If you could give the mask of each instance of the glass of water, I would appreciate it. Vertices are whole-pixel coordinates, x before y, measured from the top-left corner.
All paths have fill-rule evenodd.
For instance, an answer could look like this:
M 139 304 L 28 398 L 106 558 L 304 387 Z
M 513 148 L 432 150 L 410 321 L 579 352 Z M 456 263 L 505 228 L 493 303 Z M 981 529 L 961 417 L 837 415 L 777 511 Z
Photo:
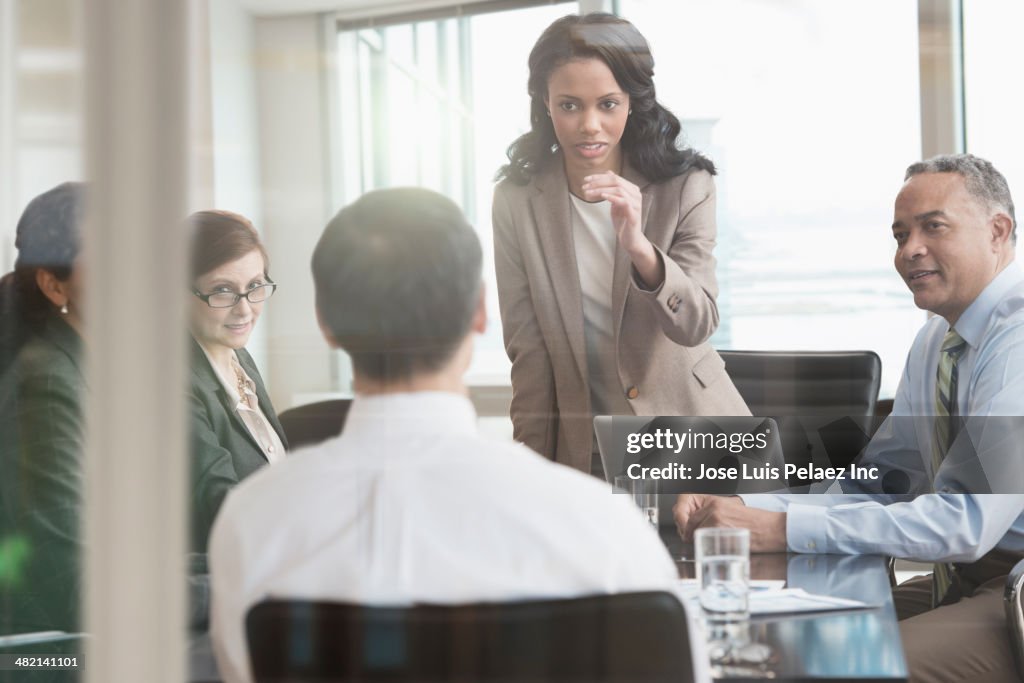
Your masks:
M 658 526 L 657 480 L 634 479 L 626 475 L 619 475 L 614 478 L 613 486 L 619 492 L 630 494 L 633 500 L 649 523 L 657 530 Z
M 652 480 L 636 479 L 633 485 L 633 496 L 634 500 L 648 522 L 657 530 L 658 528 L 658 484 L 657 480 Z
M 702 528 L 695 531 L 694 540 L 698 580 L 701 586 L 700 601 L 705 617 L 710 621 L 737 621 L 749 618 L 749 556 L 750 538 L 748 529 L 724 528 Z

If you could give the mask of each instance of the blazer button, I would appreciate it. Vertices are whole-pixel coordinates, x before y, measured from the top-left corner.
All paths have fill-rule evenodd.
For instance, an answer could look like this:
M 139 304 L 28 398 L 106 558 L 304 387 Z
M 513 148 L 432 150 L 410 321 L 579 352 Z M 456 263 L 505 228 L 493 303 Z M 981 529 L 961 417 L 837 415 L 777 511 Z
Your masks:
M 627 389 L 626 396 L 629 399 L 635 399 L 639 396 L 639 391 L 636 386 L 632 386 Z

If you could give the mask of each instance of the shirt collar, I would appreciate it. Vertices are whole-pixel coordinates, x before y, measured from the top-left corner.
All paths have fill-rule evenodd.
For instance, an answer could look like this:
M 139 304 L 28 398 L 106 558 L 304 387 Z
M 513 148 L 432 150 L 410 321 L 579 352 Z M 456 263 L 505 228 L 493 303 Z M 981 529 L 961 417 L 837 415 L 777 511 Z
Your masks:
M 960 336 L 973 348 L 977 348 L 983 337 L 986 329 L 991 320 L 992 313 L 1006 293 L 1012 288 L 1024 280 L 1024 272 L 1016 261 L 1012 261 L 996 276 L 967 308 L 953 327 Z
M 476 414 L 472 404 L 467 397 L 456 393 L 440 391 L 424 391 L 381 394 L 369 396 L 359 395 L 354 399 L 346 418 L 343 436 L 358 436 L 364 434 L 377 437 L 382 433 L 393 434 L 397 432 L 410 433 L 443 433 L 447 435 L 472 434 L 477 433 Z
M 221 384 L 232 404 L 237 404 L 241 403 L 241 397 L 238 392 L 237 387 L 238 386 L 237 375 L 226 377 L 202 344 L 197 344 L 202 351 L 215 375 Z M 232 368 L 242 369 L 242 374 L 246 381 L 247 385 L 251 381 L 238 361 L 237 356 L 232 350 L 231 362 Z

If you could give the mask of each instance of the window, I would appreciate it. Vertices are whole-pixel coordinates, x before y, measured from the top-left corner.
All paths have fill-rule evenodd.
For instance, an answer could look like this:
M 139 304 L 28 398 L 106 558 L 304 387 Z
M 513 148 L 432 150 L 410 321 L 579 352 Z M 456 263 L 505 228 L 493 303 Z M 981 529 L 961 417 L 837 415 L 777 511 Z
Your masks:
M 689 0 L 671 4 L 672 19 L 667 21 L 665 4 L 652 0 L 620 0 L 619 9 L 648 38 L 654 55 L 659 99 L 681 118 L 688 143 L 709 155 L 718 166 L 719 265 L 721 326 L 712 341 L 718 349 L 874 349 L 883 359 L 882 396 L 894 394 L 907 351 L 925 314 L 913 306 L 911 296 L 893 268 L 892 205 L 906 167 L 921 156 L 916 2 L 910 0 L 845 3 L 780 3 L 769 0 Z
M 1019 55 L 1013 46 L 1024 23 L 1024 3 L 964 3 L 963 12 L 965 120 L 967 151 L 988 159 L 1006 176 L 1011 192 L 1020 207 L 1024 193 L 1024 132 L 1019 121 L 1024 104 L 1024 91 L 1011 65 L 1021 64 Z M 1018 220 L 1022 211 L 1018 208 Z
M 669 5 L 655 0 L 620 0 L 617 9 L 649 39 L 656 61 L 659 98 L 682 119 L 687 143 L 705 152 L 718 164 L 719 266 L 721 325 L 712 342 L 718 348 L 799 349 L 875 349 L 883 359 L 882 396 L 893 395 L 912 338 L 924 318 L 892 267 L 891 206 L 906 166 L 921 156 L 917 6 L 912 0 L 894 2 L 782 4 L 768 0 L 690 0 Z M 558 16 L 578 10 L 575 3 L 339 32 L 340 55 L 354 57 L 355 67 L 342 68 L 342 101 L 359 101 L 344 118 L 346 196 L 387 185 L 418 184 L 440 190 L 457 200 L 480 230 L 486 253 L 490 254 L 489 209 L 493 173 L 504 160 L 504 149 L 527 125 L 526 58 L 540 30 Z M 498 321 L 496 287 L 488 280 L 491 327 L 479 346 L 471 378 L 484 383 L 506 382 L 507 370 Z M 864 50 L 864 36 L 871 36 L 871 50 Z
M 719 162 L 723 325 L 719 346 L 858 346 L 882 350 L 889 388 L 920 318 L 885 257 L 892 198 L 905 164 L 919 155 L 914 2 L 782 3 L 765 0 L 620 0 L 623 11 L 648 35 L 658 59 L 661 97 L 683 117 L 691 141 Z M 407 148 L 345 145 L 343 157 L 357 178 L 343 189 L 348 200 L 373 187 L 416 181 L 450 193 L 469 211 L 489 252 L 488 208 L 493 171 L 502 163 L 504 147 L 527 125 L 525 56 L 541 28 L 578 5 L 564 4 L 450 20 L 409 23 L 404 39 L 448 52 L 384 41 L 388 28 L 340 33 L 342 90 L 360 83 L 348 73 L 376 60 L 376 68 L 393 69 L 390 51 L 406 70 L 393 81 L 407 90 L 403 106 L 456 108 L 458 125 L 438 136 L 439 113 L 418 109 L 398 120 L 410 130 L 395 133 Z M 98 450 L 107 469 L 92 468 L 107 495 L 88 499 L 85 513 L 95 534 L 88 585 L 97 598 L 88 628 L 95 628 L 93 673 L 132 671 L 184 677 L 181 638 L 173 635 L 183 600 L 173 521 L 185 504 L 166 493 L 182 487 L 172 469 L 186 454 L 182 433 L 168 417 L 175 392 L 150 392 L 148 401 L 108 380 L 89 397 L 90 427 L 118 449 Z M 84 135 L 100 150 L 98 127 L 81 127 L 78 3 L 71 0 L 15 0 L 0 3 L 0 163 L 9 181 L 0 191 L 3 270 L 13 262 L 13 224 L 28 199 L 62 179 L 81 177 Z M 127 122 L 114 138 L 138 144 L 140 156 L 111 154 L 94 181 L 119 171 L 122 195 L 145 205 L 148 230 L 120 215 L 113 231 L 96 230 L 88 247 L 119 267 L 94 269 L 102 292 L 139 293 L 107 306 L 109 339 L 120 342 L 148 329 L 175 340 L 164 305 L 186 291 L 158 267 L 174 250 L 152 249 L 173 233 L 172 201 L 146 201 L 178 193 L 165 180 L 184 181 L 182 160 L 152 153 L 158 149 L 185 150 L 179 107 L 167 106 L 157 127 L 143 109 L 124 107 Z M 1011 53 L 1024 8 L 964 3 L 967 148 L 996 162 L 1019 193 L 1024 174 L 1021 131 L 1009 118 L 1021 109 L 1020 88 L 1001 56 Z M 201 58 L 205 50 L 183 51 L 175 41 L 186 34 L 206 40 L 170 9 L 176 4 L 148 1 L 115 22 L 85 21 L 97 69 L 90 98 L 111 113 L 127 101 L 154 101 L 163 88 L 175 95 L 177 81 L 154 66 Z M 294 104 L 279 83 L 294 78 L 320 79 L 320 60 L 255 62 L 268 41 L 311 35 L 285 54 L 313 54 L 320 35 L 310 17 L 260 17 L 261 41 L 239 41 L 237 54 L 214 53 L 214 66 L 253 75 L 277 68 L 260 98 L 255 87 L 210 88 L 230 104 L 267 118 L 266 101 L 275 98 Z M 298 224 L 321 225 L 321 217 L 294 216 L 293 205 L 315 205 L 320 190 L 262 181 L 255 162 L 276 152 L 253 131 L 243 131 L 216 151 L 222 158 L 236 152 L 247 168 L 231 191 Z M 122 354 L 123 345 L 96 343 L 88 350 L 94 359 L 132 375 L 121 386 L 160 387 L 176 384 L 160 343 L 135 343 L 139 356 Z M 385 82 L 363 81 L 367 99 L 346 98 L 345 114 L 361 114 L 363 119 L 341 121 L 356 142 L 390 129 L 373 117 L 390 112 Z M 476 367 L 504 361 L 491 285 L 492 326 Z M 246 36 L 253 31 L 251 10 L 217 2 L 210 9 L 233 11 L 227 19 Z M 113 71 L 118 59 L 150 76 L 135 82 Z M 94 16 L 115 17 L 117 3 L 106 0 L 89 5 Z M 275 255 L 278 264 L 307 260 L 308 248 Z M 296 385 L 320 374 L 284 367 L 277 376 L 297 375 Z M 275 110 L 276 126 L 298 133 L 296 121 Z M 296 241 L 294 224 L 279 227 L 280 242 Z M 134 611 L 149 615 L 150 629 L 126 616 Z M 306 157 L 275 170 L 293 175 Z M 312 355 L 323 347 L 319 342 L 292 355 Z M 118 440 L 114 424 L 133 431 Z M 132 443 L 149 444 L 142 459 Z M 236 198 L 226 206 L 250 211 Z M 317 107 L 294 106 L 296 115 Z
M 509 366 L 502 341 L 493 268 L 490 210 L 494 174 L 505 161 L 505 148 L 529 127 L 529 99 L 526 92 L 528 54 L 543 28 L 560 16 L 578 11 L 576 2 L 400 24 L 377 28 L 343 28 L 338 35 L 340 101 L 358 103 L 341 110 L 340 135 L 345 151 L 342 161 L 343 202 L 372 189 L 401 185 L 420 185 L 441 192 L 456 201 L 478 229 L 485 254 L 485 271 L 490 326 L 478 344 L 468 378 L 470 383 L 507 384 Z
M 35 196 L 63 181 L 82 179 L 80 86 L 83 72 L 78 20 L 72 0 L 52 0 L 48 2 L 14 2 L 0 7 L 0 164 L 5 171 L 0 193 L 0 275 L 12 267 L 16 254 L 13 247 L 15 226 L 23 208 Z

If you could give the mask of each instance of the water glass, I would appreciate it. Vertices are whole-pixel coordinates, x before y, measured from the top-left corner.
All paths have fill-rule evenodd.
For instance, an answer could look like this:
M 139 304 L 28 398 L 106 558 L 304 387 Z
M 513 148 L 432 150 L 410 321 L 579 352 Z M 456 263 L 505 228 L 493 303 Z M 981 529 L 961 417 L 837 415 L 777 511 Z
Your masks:
M 640 509 L 647 521 L 657 530 L 658 528 L 658 484 L 657 480 L 652 480 L 636 479 L 633 485 L 633 497 L 635 502 Z
M 748 529 L 724 528 L 702 528 L 695 531 L 694 540 L 698 580 L 701 586 L 700 601 L 705 617 L 710 621 L 737 621 L 749 618 L 749 556 L 750 538 Z
M 634 479 L 625 474 L 614 477 L 613 487 L 618 492 L 630 494 L 635 504 L 639 507 L 645 518 L 656 530 L 658 526 L 657 480 Z

